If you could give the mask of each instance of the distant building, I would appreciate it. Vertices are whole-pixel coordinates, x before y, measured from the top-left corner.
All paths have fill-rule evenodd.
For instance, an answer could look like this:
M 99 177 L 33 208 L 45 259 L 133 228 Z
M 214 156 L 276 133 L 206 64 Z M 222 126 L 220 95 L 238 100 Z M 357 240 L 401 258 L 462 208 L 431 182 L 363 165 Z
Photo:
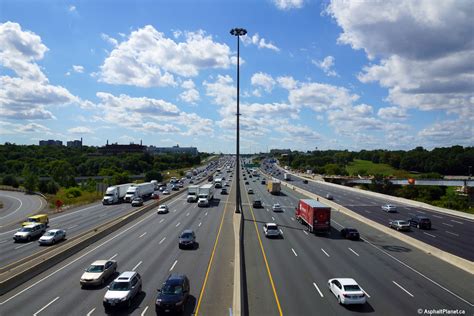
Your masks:
M 291 150 L 289 149 L 271 149 L 270 152 L 270 154 L 277 155 L 287 154 L 291 154 Z
M 149 152 L 156 155 L 163 154 L 189 154 L 195 156 L 199 153 L 196 147 L 181 147 L 178 145 L 170 147 L 161 147 L 149 146 L 148 148 L 148 152 Z
M 113 144 L 108 144 L 108 140 L 107 139 L 107 144 L 103 147 L 98 148 L 99 153 L 103 155 L 113 155 L 123 153 L 142 153 L 146 151 L 146 146 L 143 146 L 141 141 L 140 144 L 135 144 L 131 143 L 127 145 L 123 145 L 115 143 Z
M 39 146 L 63 146 L 63 145 L 62 141 L 58 140 L 40 140 L 39 142 Z
M 67 147 L 74 148 L 82 148 L 82 138 L 79 140 L 67 141 Z

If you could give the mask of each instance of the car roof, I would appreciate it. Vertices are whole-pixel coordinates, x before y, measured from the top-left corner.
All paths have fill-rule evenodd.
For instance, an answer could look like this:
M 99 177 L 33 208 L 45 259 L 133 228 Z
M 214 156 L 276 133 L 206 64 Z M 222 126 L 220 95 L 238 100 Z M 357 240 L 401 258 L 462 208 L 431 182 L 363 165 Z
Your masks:
M 271 225 L 275 226 L 279 226 L 275 223 L 272 223 L 270 222 L 265 224 L 268 226 L 273 226 Z
M 110 260 L 97 260 L 95 261 L 90 265 L 104 265 Z
M 122 272 L 114 281 L 128 281 L 138 272 L 132 271 L 124 271 L 126 272 Z
M 166 283 L 178 283 L 182 282 L 185 278 L 187 278 L 185 274 L 173 273 L 174 274 L 170 274 L 165 282 Z
M 182 234 L 189 233 L 193 233 L 193 230 L 189 229 L 187 229 L 183 231 Z
M 336 280 L 340 282 L 342 286 L 349 285 L 358 285 L 356 281 L 354 279 L 350 278 L 336 278 L 332 280 Z
M 61 229 L 50 229 L 52 230 L 48 230 L 48 232 L 53 232 L 64 231 Z

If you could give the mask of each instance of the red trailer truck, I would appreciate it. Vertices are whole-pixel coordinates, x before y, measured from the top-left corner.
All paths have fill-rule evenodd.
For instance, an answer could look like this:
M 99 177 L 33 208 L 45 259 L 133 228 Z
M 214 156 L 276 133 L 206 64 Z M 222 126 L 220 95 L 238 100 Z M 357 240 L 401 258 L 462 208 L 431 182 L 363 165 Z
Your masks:
M 308 226 L 310 232 L 329 232 L 331 227 L 330 220 L 331 208 L 325 205 L 318 201 L 310 199 L 300 199 L 295 214 L 296 219 L 300 222 Z

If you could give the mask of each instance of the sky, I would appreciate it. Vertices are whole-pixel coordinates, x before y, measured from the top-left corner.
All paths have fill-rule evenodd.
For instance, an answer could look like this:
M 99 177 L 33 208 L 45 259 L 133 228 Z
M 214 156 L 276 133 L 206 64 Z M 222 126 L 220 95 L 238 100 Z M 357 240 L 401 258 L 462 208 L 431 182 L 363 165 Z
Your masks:
M 229 34 L 233 27 L 246 28 L 247 35 L 240 37 L 240 136 L 242 153 L 265 152 L 274 148 L 289 148 L 293 150 L 336 149 L 362 150 L 371 149 L 408 150 L 420 146 L 430 149 L 455 145 L 474 146 L 474 7 L 471 0 L 322 1 L 314 0 L 234 0 L 104 1 L 50 1 L 0 0 L 0 143 L 36 144 L 43 139 L 71 140 L 83 138 L 84 145 L 101 146 L 107 142 L 120 144 L 139 143 L 149 146 L 193 146 L 204 152 L 236 153 L 237 37 Z

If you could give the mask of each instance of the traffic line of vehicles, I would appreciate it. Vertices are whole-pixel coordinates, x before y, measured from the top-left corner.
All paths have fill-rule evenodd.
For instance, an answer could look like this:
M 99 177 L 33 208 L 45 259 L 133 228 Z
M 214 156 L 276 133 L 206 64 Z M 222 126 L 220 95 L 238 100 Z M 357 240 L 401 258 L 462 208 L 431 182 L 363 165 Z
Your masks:
M 46 231 L 49 223 L 49 219 L 47 214 L 40 214 L 28 217 L 22 224 L 22 227 L 13 235 L 14 242 L 30 242 L 37 238 L 40 245 L 52 245 L 57 243 L 66 238 L 66 231 L 62 229 L 53 229 Z

